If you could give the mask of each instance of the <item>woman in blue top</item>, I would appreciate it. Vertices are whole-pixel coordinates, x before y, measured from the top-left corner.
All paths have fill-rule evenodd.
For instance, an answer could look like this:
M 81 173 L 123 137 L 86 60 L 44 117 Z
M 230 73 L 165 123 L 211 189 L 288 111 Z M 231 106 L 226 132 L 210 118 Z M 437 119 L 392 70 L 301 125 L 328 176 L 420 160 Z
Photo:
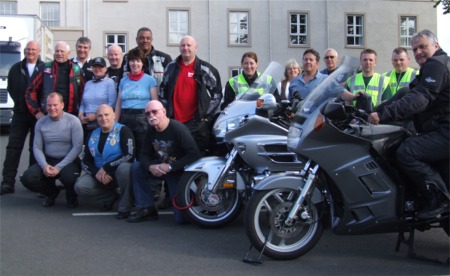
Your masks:
M 86 82 L 79 110 L 78 117 L 82 124 L 85 138 L 89 136 L 90 132 L 99 127 L 96 118 L 96 112 L 98 107 L 103 104 L 106 104 L 114 108 L 116 104 L 117 96 L 114 80 L 106 76 L 106 62 L 104 58 L 100 57 L 94 58 L 92 63 L 93 79 Z
M 136 143 L 136 149 L 135 156 L 139 159 L 139 154 L 143 144 L 143 140 L 148 127 L 148 123 L 144 111 L 146 104 L 151 100 L 158 100 L 158 89 L 156 81 L 152 76 L 144 73 L 144 62 L 146 57 L 142 50 L 136 48 L 129 51 L 127 58 L 130 68 L 130 73 L 122 78 L 119 85 L 119 91 L 115 111 L 117 121 L 125 125 L 132 130 Z

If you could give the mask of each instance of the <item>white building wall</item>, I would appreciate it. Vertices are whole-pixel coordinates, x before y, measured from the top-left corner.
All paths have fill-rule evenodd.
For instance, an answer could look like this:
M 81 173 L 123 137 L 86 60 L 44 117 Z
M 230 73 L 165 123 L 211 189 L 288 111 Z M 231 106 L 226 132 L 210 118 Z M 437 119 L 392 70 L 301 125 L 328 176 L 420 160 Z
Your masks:
M 68 41 L 75 55 L 75 41 L 81 35 L 88 36 L 92 41 L 91 57 L 105 55 L 105 33 L 109 31 L 124 32 L 128 35 L 128 50 L 136 46 L 135 38 L 137 30 L 145 25 L 153 30 L 153 43 L 156 49 L 166 52 L 174 58 L 179 54 L 178 46 L 167 45 L 167 8 L 186 8 L 190 10 L 190 34 L 195 37 L 199 46 L 198 56 L 214 65 L 220 72 L 223 85 L 228 79 L 229 68 L 239 66 L 242 54 L 247 51 L 257 52 L 261 72 L 272 59 L 284 64 L 289 58 L 296 58 L 299 62 L 306 47 L 289 47 L 288 11 L 303 11 L 309 13 L 309 31 L 310 45 L 322 55 L 324 50 L 329 47 L 335 48 L 340 56 L 347 55 L 359 56 L 360 51 L 364 48 L 372 48 L 378 52 L 377 72 L 383 72 L 391 69 L 390 58 L 392 50 L 399 45 L 399 25 L 400 15 L 410 15 L 417 16 L 419 30 L 427 28 L 433 31 L 437 30 L 436 10 L 432 2 L 423 0 L 366 0 L 296 0 L 206 0 L 184 1 L 167 0 L 163 1 L 149 0 L 125 0 L 121 1 L 101 0 L 60 0 L 61 14 L 61 27 L 52 28 L 55 32 L 55 41 L 62 39 Z M 251 47 L 229 47 L 227 41 L 228 9 L 238 9 L 249 10 L 251 14 L 250 21 Z M 360 48 L 349 48 L 345 46 L 345 27 L 346 13 L 357 13 L 365 15 L 365 46 Z M 17 0 L 19 14 L 39 14 L 39 0 Z M 413 61 L 413 66 L 418 67 Z M 323 64 L 321 59 L 321 69 Z

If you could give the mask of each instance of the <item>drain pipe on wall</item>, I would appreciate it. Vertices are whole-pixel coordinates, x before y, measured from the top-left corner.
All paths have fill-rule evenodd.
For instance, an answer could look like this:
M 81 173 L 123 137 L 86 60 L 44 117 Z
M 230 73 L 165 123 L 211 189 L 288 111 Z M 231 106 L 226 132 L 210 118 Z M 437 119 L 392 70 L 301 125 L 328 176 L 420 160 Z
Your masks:
M 84 32 L 83 36 L 87 36 L 88 34 L 88 0 L 84 0 L 83 3 L 83 10 L 84 8 L 83 17 L 83 32 Z

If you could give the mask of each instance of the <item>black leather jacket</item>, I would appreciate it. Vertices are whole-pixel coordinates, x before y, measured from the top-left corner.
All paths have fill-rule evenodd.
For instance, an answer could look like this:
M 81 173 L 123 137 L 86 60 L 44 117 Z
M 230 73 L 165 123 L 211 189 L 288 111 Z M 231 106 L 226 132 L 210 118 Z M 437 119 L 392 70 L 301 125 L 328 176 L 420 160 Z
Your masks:
M 14 112 L 28 112 L 27 105 L 25 99 L 25 93 L 31 84 L 33 79 L 37 76 L 41 67 L 40 65 L 44 63 L 39 59 L 37 60 L 35 68 L 31 78 L 28 73 L 27 64 L 25 57 L 23 60 L 13 65 L 9 71 L 8 76 L 7 85 L 7 89 L 10 95 L 14 102 Z
M 195 73 L 194 78 L 197 83 L 198 109 L 195 119 L 204 119 L 211 120 L 219 106 L 222 99 L 222 89 L 220 76 L 216 68 L 214 68 L 211 64 L 196 57 L 194 67 Z M 181 56 L 167 65 L 160 88 L 160 97 L 167 110 L 167 115 L 172 119 L 174 115 L 173 104 L 173 96 L 177 78 L 180 71 L 179 63 L 181 60 Z

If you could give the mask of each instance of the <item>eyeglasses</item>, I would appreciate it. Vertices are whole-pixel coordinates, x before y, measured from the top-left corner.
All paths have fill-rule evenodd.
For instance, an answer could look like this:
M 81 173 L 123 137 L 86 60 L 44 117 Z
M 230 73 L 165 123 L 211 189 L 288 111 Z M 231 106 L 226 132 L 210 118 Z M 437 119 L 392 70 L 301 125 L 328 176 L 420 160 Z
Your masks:
M 334 56 L 326 56 L 323 58 L 328 59 L 333 59 L 336 57 Z
M 150 116 L 151 114 L 156 115 L 159 111 L 160 110 L 162 109 L 156 109 L 154 110 L 147 111 L 144 113 L 146 116 Z

